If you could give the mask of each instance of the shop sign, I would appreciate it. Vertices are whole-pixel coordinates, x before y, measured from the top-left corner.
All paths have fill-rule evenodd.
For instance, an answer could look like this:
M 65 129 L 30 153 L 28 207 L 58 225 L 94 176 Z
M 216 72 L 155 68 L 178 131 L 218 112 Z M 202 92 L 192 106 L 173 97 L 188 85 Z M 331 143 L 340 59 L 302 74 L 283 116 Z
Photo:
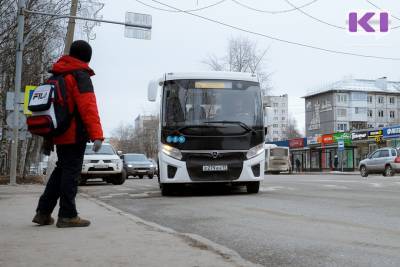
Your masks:
M 322 135 L 322 143 L 325 144 L 331 144 L 335 142 L 334 140 L 334 136 L 332 134 L 328 134 L 326 135 Z
M 311 136 L 307 137 L 307 141 L 308 145 L 318 144 L 321 143 L 321 136 L 319 135 L 313 135 L 315 136 Z
M 384 128 L 383 131 L 383 137 L 386 138 L 393 138 L 400 137 L 400 126 L 394 126 L 396 127 L 392 127 Z
M 366 132 L 355 132 L 351 133 L 351 138 L 353 141 L 358 140 L 363 140 L 368 138 L 368 132 L 364 131 Z
M 348 144 L 347 145 L 351 144 L 352 141 L 351 134 L 347 132 L 338 132 L 340 133 L 335 133 L 333 134 L 334 138 L 334 142 L 338 142 L 339 140 L 343 140 L 344 144 Z
M 376 138 L 383 135 L 383 131 L 381 130 L 373 130 L 368 132 L 368 137 L 371 138 Z
M 297 138 L 293 139 L 290 139 L 289 142 L 289 148 L 303 148 L 305 146 L 304 142 L 304 138 Z

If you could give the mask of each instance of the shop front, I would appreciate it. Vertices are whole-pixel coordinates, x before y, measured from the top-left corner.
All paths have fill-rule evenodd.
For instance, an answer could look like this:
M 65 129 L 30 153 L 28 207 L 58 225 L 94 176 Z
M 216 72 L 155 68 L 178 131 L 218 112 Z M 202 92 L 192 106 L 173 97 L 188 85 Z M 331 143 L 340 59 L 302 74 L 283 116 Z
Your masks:
M 355 167 L 354 156 L 354 146 L 352 145 L 351 134 L 349 133 L 336 133 L 330 134 L 322 135 L 318 143 L 309 145 L 310 163 L 310 171 L 323 171 L 340 170 L 343 168 L 344 171 L 353 171 Z M 344 143 L 344 147 L 342 151 L 338 148 L 338 141 L 342 141 Z
M 383 128 L 383 139 L 386 143 L 386 146 L 393 147 L 395 148 L 400 147 L 400 126 L 393 126 L 389 127 Z
M 360 161 L 366 158 L 370 153 L 374 151 L 380 147 L 386 146 L 386 142 L 383 138 L 383 129 L 378 130 L 364 131 L 360 131 L 352 132 L 351 135 L 352 143 L 355 147 L 354 151 L 355 165 L 356 169 L 358 166 Z
M 304 171 L 308 169 L 307 164 L 309 157 L 309 150 L 307 146 L 307 138 L 296 138 L 294 139 L 289 139 L 290 157 L 291 162 L 292 166 L 292 170 L 296 171 L 296 164 L 297 160 L 299 161 L 300 165 L 300 171 Z

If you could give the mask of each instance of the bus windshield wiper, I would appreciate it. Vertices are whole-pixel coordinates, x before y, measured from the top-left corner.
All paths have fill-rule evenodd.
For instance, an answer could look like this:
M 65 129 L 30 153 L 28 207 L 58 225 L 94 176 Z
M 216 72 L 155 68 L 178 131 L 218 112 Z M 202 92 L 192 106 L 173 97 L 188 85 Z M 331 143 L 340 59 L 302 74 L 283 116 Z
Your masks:
M 231 121 L 225 120 L 222 120 L 218 121 L 205 121 L 202 123 L 213 123 L 230 124 L 236 124 L 240 126 L 245 129 L 245 130 L 249 132 L 254 132 L 255 134 L 255 130 L 250 127 L 245 123 L 240 121 Z

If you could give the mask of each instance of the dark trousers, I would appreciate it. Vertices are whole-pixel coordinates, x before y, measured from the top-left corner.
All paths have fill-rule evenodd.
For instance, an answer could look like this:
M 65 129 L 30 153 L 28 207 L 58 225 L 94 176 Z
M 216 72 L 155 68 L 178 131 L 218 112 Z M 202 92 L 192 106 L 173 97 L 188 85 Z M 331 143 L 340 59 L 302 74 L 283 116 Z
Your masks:
M 58 215 L 59 217 L 70 218 L 77 216 L 77 212 L 75 202 L 75 198 L 77 193 L 78 181 L 81 171 L 86 144 L 86 142 L 80 142 L 82 143 L 67 145 L 57 145 L 56 148 L 58 160 L 57 160 L 55 168 L 48 181 L 44 192 L 39 200 L 37 211 L 43 214 L 51 214 L 56 206 L 58 198 L 60 200 L 60 207 Z

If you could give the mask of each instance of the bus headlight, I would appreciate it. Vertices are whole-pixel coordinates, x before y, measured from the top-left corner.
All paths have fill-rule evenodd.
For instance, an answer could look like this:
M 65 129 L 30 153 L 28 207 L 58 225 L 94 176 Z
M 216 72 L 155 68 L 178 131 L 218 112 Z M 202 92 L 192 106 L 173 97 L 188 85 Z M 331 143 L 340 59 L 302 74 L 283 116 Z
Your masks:
M 168 145 L 164 144 L 162 144 L 162 152 L 169 156 L 174 158 L 180 160 L 182 159 L 182 155 L 180 151 L 180 150 Z
M 257 156 L 264 152 L 264 145 L 263 143 L 261 144 L 251 148 L 247 153 L 246 157 L 248 158 L 246 159 L 249 159 Z

